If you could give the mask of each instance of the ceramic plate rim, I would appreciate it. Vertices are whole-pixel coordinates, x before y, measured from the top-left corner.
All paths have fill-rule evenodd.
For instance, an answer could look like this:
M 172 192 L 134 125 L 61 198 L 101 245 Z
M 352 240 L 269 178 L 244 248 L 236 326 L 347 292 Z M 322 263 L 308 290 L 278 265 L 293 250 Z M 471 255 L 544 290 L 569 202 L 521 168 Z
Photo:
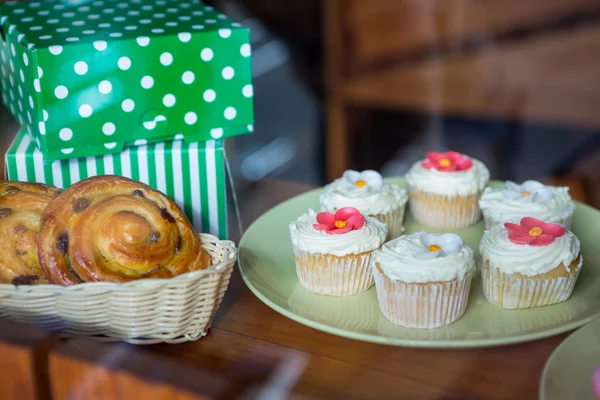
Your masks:
M 582 335 L 589 326 L 595 323 L 600 324 L 600 316 L 595 316 L 590 323 L 586 324 L 579 329 L 572 333 L 567 337 L 558 345 L 547 359 L 545 364 L 541 375 L 539 381 L 539 400 L 547 400 L 544 383 L 548 373 L 549 369 L 552 365 L 553 360 L 560 355 L 563 348 L 569 345 L 571 340 L 575 340 L 575 338 Z

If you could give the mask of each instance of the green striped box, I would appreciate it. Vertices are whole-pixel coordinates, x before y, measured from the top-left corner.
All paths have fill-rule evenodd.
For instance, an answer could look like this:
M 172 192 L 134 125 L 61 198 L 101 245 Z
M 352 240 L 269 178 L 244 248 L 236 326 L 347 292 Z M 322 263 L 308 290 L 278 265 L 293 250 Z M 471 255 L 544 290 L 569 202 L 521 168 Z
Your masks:
M 125 148 L 122 152 L 111 154 L 45 162 L 43 154 L 23 128 L 16 136 L 6 155 L 6 172 L 9 180 L 45 183 L 61 188 L 65 188 L 78 181 L 92 176 L 107 174 L 123 176 L 143 182 L 166 194 L 177 202 L 185 212 L 198 232 L 210 233 L 222 239 L 227 238 L 227 203 L 224 167 L 224 150 L 222 140 L 213 140 L 197 143 L 188 143 L 181 140 Z

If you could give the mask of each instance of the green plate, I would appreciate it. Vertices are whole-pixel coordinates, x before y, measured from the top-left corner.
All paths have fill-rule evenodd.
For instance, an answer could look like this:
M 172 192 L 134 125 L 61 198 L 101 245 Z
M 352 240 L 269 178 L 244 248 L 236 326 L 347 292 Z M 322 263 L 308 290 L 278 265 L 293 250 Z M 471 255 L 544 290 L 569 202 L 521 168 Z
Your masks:
M 600 315 L 600 248 L 597 244 L 600 240 L 600 211 L 578 202 L 573 221 L 574 232 L 581 240 L 584 265 L 572 296 L 564 303 L 535 309 L 517 310 L 504 310 L 489 304 L 482 293 L 480 277 L 474 279 L 466 312 L 460 320 L 450 326 L 426 330 L 405 328 L 392 324 L 380 312 L 374 287 L 364 293 L 347 297 L 334 297 L 315 294 L 302 288 L 297 278 L 288 224 L 310 208 L 318 210 L 321 188 L 297 196 L 271 209 L 254 222 L 243 236 L 240 243 L 239 264 L 244 281 L 259 299 L 278 312 L 300 323 L 329 333 L 354 339 L 393 345 L 418 347 L 451 348 L 492 346 L 529 341 L 554 335 L 580 327 Z M 485 226 L 482 221 L 471 227 L 454 231 L 470 246 L 476 251 Z M 427 229 L 416 223 L 408 214 L 405 226 L 407 233 L 423 230 L 442 232 L 438 230 Z M 405 185 L 404 178 L 393 178 L 391 182 Z
M 600 318 L 573 333 L 558 346 L 547 362 L 543 372 L 540 384 L 540 400 L 593 399 L 591 380 L 594 369 L 600 365 Z

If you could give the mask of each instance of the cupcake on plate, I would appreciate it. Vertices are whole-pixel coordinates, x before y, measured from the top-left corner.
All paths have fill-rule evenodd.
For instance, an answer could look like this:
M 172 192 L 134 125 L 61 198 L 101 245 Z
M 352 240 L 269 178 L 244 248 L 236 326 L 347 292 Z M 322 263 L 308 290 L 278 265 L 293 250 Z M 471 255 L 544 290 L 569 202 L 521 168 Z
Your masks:
M 372 271 L 370 265 L 372 251 L 380 248 L 387 235 L 387 226 L 373 217 L 364 217 L 357 209 L 350 207 L 342 207 L 335 214 L 324 212 L 317 214 L 311 210 L 290 224 L 291 238 L 294 250 L 297 274 L 300 282 L 304 288 L 315 293 L 338 296 L 353 295 L 367 290 L 374 284 Z
M 410 210 L 415 220 L 419 223 L 430 227 L 446 229 L 454 229 L 466 227 L 477 222 L 481 215 L 478 202 L 482 192 L 489 181 L 490 175 L 489 171 L 482 162 L 457 152 L 450 151 L 445 153 L 428 152 L 425 159 L 414 164 L 406 176 L 408 185 Z
M 466 309 L 472 277 L 475 266 L 473 250 L 465 244 L 457 234 L 432 234 L 424 232 L 418 232 L 406 236 L 402 236 L 383 245 L 382 249 L 374 252 L 372 264 L 379 305 L 384 317 L 398 325 L 414 328 L 435 328 L 451 324 L 461 318 Z
M 480 252 L 482 259 L 482 281 L 484 296 L 494 305 L 509 309 L 537 307 L 558 303 L 567 300 L 571 294 L 582 266 L 583 259 L 580 253 L 580 241 L 574 234 L 558 224 L 547 223 L 537 219 L 527 217 L 520 220 L 519 224 L 514 223 L 496 224 L 488 231 L 484 233 L 480 243 Z
M 488 230 L 494 223 L 516 220 L 529 216 L 548 222 L 560 224 L 567 229 L 571 228 L 572 217 L 575 209 L 575 204 L 570 197 L 568 187 L 558 187 L 545 185 L 535 180 L 528 180 L 520 185 L 511 181 L 507 181 L 505 186 L 500 188 L 486 188 L 480 198 L 479 203 Z
M 360 172 L 348 169 L 341 177 L 325 187 L 320 197 L 321 211 L 335 212 L 342 207 L 348 206 L 356 208 L 364 215 L 376 218 L 388 226 L 388 238 L 392 239 L 400 235 L 403 231 L 403 225 L 405 209 L 408 198 L 406 190 L 395 184 L 385 183 L 382 177 L 377 171 L 369 170 Z

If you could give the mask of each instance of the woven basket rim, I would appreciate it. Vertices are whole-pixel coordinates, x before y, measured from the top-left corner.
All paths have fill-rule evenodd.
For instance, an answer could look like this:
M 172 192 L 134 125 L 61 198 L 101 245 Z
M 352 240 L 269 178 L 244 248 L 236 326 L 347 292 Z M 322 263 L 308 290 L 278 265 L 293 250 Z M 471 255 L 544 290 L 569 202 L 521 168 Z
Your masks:
M 146 290 L 150 286 L 162 286 L 168 283 L 184 282 L 190 280 L 194 280 L 206 275 L 219 275 L 226 272 L 228 264 L 237 260 L 237 249 L 234 242 L 229 240 L 220 240 L 214 235 L 203 233 L 198 234 L 202 242 L 202 247 L 208 250 L 215 248 L 220 248 L 226 253 L 222 262 L 216 263 L 203 270 L 195 271 L 186 273 L 170 278 L 143 279 L 122 283 L 100 282 L 88 282 L 70 286 L 62 286 L 54 284 L 24 285 L 16 286 L 11 283 L 6 283 L 0 284 L 0 292 L 5 293 L 10 292 L 22 294 L 33 294 L 37 295 L 42 294 L 84 294 L 101 293 L 106 291 L 143 289 Z M 215 258 L 211 256 L 212 261 Z

